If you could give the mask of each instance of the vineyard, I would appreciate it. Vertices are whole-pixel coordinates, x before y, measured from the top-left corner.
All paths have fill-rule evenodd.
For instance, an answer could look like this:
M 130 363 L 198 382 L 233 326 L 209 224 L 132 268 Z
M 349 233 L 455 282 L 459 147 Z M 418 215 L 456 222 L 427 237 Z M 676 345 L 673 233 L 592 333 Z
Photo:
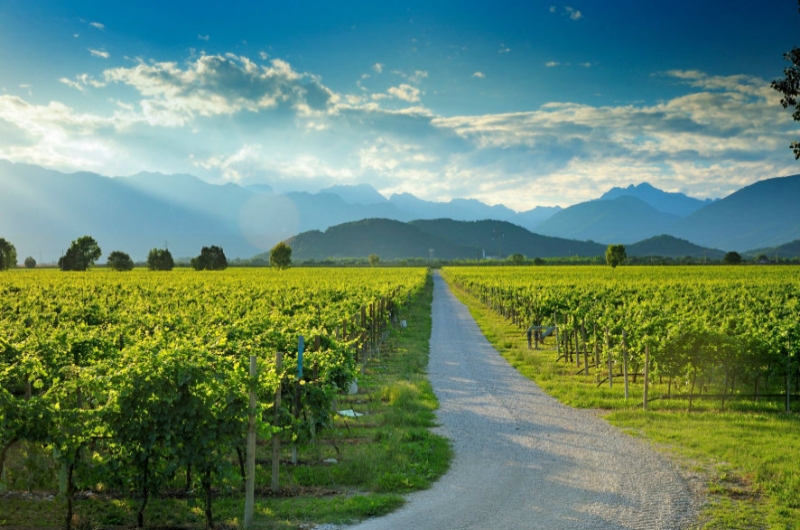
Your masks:
M 331 424 L 335 395 L 346 391 L 362 365 L 376 352 L 389 327 L 395 324 L 404 307 L 425 285 L 426 269 L 230 270 L 222 274 L 175 271 L 169 273 L 93 271 L 84 274 L 53 271 L 17 271 L 0 276 L 0 491 L 9 479 L 4 464 L 11 447 L 25 442 L 49 450 L 60 469 L 60 489 L 69 501 L 63 521 L 72 524 L 72 499 L 78 490 L 110 489 L 139 500 L 137 522 L 141 527 L 149 498 L 166 487 L 181 483 L 186 492 L 199 492 L 208 525 L 212 527 L 211 494 L 241 487 L 245 473 L 243 456 L 249 413 L 254 412 L 260 439 L 276 436 L 295 445 L 306 443 Z M 249 376 L 250 355 L 257 357 L 258 377 Z M 255 412 L 247 400 L 251 390 L 258 396 Z M 305 342 L 298 353 L 298 338 Z
M 786 267 L 628 267 L 614 270 L 596 267 L 496 267 L 492 268 L 444 268 L 443 273 L 449 282 L 479 298 L 482 302 L 518 325 L 522 333 L 529 332 L 531 347 L 536 348 L 540 339 L 555 341 L 558 361 L 573 364 L 575 375 L 592 376 L 597 384 L 629 393 L 629 385 L 659 384 L 648 400 L 687 400 L 690 411 L 696 399 L 715 399 L 723 406 L 731 399 L 775 400 L 790 411 L 792 394 L 800 393 L 800 357 L 797 352 L 800 341 L 800 270 Z

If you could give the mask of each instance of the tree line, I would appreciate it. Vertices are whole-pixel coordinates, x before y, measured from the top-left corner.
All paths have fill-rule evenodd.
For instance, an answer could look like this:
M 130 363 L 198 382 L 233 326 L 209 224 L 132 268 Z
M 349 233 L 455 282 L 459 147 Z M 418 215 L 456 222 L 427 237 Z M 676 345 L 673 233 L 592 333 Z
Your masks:
M 58 259 L 58 267 L 64 271 L 85 271 L 92 267 L 102 255 L 102 251 L 96 240 L 88 234 L 72 241 L 67 251 Z M 190 260 L 190 265 L 196 270 L 225 270 L 229 263 L 221 246 L 212 245 L 202 247 L 200 254 Z M 175 261 L 169 249 L 152 248 L 148 253 L 147 264 L 149 270 L 158 271 L 171 271 L 175 266 Z M 270 250 L 270 265 L 279 269 L 285 269 L 291 266 L 292 247 L 281 241 Z M 130 255 L 124 251 L 115 250 L 108 255 L 106 266 L 117 271 L 130 271 L 136 266 Z M 17 252 L 15 246 L 4 238 L 0 238 L 0 270 L 6 270 L 17 266 Z M 29 255 L 24 261 L 25 268 L 35 268 L 38 262 Z

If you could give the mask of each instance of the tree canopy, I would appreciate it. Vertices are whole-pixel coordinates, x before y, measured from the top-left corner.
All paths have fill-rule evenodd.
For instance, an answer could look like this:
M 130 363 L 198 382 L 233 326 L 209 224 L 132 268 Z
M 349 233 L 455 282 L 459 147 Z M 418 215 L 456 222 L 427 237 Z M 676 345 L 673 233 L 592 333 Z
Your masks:
M 280 242 L 271 249 L 270 254 L 270 265 L 279 269 L 286 269 L 290 267 L 292 250 L 290 246 L 283 242 Z
M 217 246 L 213 246 L 207 247 L 202 247 L 200 255 L 192 259 L 191 262 L 192 267 L 196 270 L 223 270 L 227 268 L 227 260 L 222 248 Z
M 738 252 L 732 251 L 726 253 L 723 259 L 724 263 L 729 264 L 740 264 L 742 261 L 742 256 Z
M 792 107 L 793 111 L 792 116 L 795 121 L 800 121 L 800 105 L 798 105 L 798 98 L 800 95 L 800 47 L 795 47 L 791 50 L 783 54 L 784 59 L 791 64 L 784 69 L 784 78 L 772 80 L 771 87 L 782 94 L 781 103 L 784 108 Z M 800 159 L 800 142 L 794 141 L 789 145 L 795 155 L 795 159 Z
M 379 255 L 373 253 L 368 256 L 368 261 L 369 265 L 373 267 L 378 265 L 380 263 L 380 259 Z
M 171 271 L 174 267 L 174 261 L 169 249 L 160 249 L 154 248 L 149 251 L 147 261 L 149 270 L 156 271 Z
M 121 251 L 112 251 L 107 258 L 107 266 L 117 271 L 131 271 L 134 267 L 134 262 L 130 256 L 126 253 Z
M 623 263 L 627 258 L 625 247 L 622 244 L 614 245 L 613 244 L 608 246 L 605 255 L 607 264 L 614 268 Z
M 100 258 L 102 252 L 96 240 L 90 236 L 86 235 L 73 241 L 64 256 L 59 259 L 58 264 L 59 268 L 64 271 L 84 271 L 93 266 L 96 260 Z
M 36 260 L 31 256 L 29 256 L 25 258 L 24 263 L 25 267 L 31 269 L 31 268 L 35 268 L 37 264 Z
M 16 267 L 17 261 L 16 247 L 4 238 L 0 238 L 0 270 L 6 270 L 13 267 Z

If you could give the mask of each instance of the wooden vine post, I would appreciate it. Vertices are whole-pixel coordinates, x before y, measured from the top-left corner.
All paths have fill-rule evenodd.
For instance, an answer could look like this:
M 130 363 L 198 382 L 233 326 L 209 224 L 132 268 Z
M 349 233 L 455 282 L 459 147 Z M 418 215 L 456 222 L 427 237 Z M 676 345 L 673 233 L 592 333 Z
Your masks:
M 648 403 L 649 381 L 649 363 L 650 358 L 649 345 L 645 345 L 645 354 L 644 377 L 643 402 L 643 410 L 648 410 Z
M 626 401 L 629 397 L 628 368 L 628 361 L 626 345 L 626 332 L 623 328 L 622 335 L 622 343 L 623 365 L 624 389 L 624 395 Z
M 555 339 L 557 347 L 557 356 L 561 357 L 560 356 L 560 352 L 559 333 L 558 320 L 558 316 L 556 312 L 554 312 L 553 315 L 553 319 L 555 327 Z
M 279 490 L 279 471 L 280 449 L 280 438 L 278 432 L 274 432 L 272 439 L 272 466 L 271 491 L 276 494 Z M 281 381 L 282 361 L 283 353 L 279 351 L 276 355 L 276 373 L 278 376 L 278 384 L 275 395 L 273 422 L 273 427 L 277 427 L 280 420 L 281 394 Z
M 251 379 L 249 397 L 249 406 L 246 451 L 246 471 L 244 528 L 251 528 L 253 516 L 254 508 L 255 468 L 256 438 L 255 418 L 256 398 L 257 365 L 256 356 L 250 355 L 250 361 L 249 374 Z
M 607 354 L 608 368 L 608 372 L 609 388 L 613 390 L 613 382 L 612 359 L 609 338 L 609 330 L 607 326 L 605 328 L 605 346 Z

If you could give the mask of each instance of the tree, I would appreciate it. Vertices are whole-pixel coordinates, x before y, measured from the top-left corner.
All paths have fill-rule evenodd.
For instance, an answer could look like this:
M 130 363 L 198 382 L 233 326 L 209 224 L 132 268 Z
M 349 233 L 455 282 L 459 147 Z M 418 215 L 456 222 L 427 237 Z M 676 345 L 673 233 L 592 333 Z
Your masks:
M 191 263 L 192 267 L 196 270 L 223 270 L 227 268 L 227 261 L 223 249 L 220 247 L 211 245 L 211 247 L 202 247 L 200 255 L 198 257 L 192 258 Z
M 16 250 L 13 244 L 12 244 L 3 238 L 0 238 L 0 270 L 6 270 L 12 267 L 16 267 L 17 261 L 17 257 Z
M 149 270 L 156 271 L 169 271 L 173 269 L 174 265 L 173 257 L 168 249 L 161 249 L 153 248 L 148 254 L 147 262 Z
M 525 261 L 525 256 L 519 253 L 515 253 L 510 256 L 510 261 L 515 265 L 523 265 Z
M 29 256 L 25 258 L 24 263 L 25 267 L 30 269 L 35 268 L 37 264 L 36 260 L 33 257 Z
M 292 250 L 290 246 L 283 242 L 280 242 L 271 249 L 270 254 L 270 265 L 278 268 L 279 269 L 286 269 L 290 267 Z
M 368 259 L 369 265 L 373 267 L 378 265 L 380 261 L 380 257 L 376 254 L 373 253 L 368 256 Z
M 724 263 L 733 265 L 742 263 L 742 256 L 738 253 L 734 251 L 726 253 L 723 259 Z
M 627 258 L 626 251 L 624 245 L 621 244 L 617 245 L 608 245 L 605 255 L 607 264 L 614 268 L 623 263 Z
M 134 263 L 130 256 L 127 253 L 119 251 L 112 251 L 107 258 L 107 266 L 117 271 L 131 271 L 134 267 Z
M 86 235 L 74 240 L 64 256 L 59 259 L 58 264 L 62 271 L 84 271 L 93 266 L 95 261 L 101 256 L 102 252 L 97 242 L 90 236 Z
M 783 94 L 781 101 L 783 108 L 793 107 L 792 117 L 796 121 L 800 121 L 800 107 L 798 104 L 798 96 L 800 96 L 800 47 L 795 47 L 783 55 L 784 59 L 790 62 L 790 65 L 784 69 L 784 78 L 773 80 L 770 87 Z M 796 159 L 800 159 L 800 142 L 794 141 L 789 145 L 794 153 Z

